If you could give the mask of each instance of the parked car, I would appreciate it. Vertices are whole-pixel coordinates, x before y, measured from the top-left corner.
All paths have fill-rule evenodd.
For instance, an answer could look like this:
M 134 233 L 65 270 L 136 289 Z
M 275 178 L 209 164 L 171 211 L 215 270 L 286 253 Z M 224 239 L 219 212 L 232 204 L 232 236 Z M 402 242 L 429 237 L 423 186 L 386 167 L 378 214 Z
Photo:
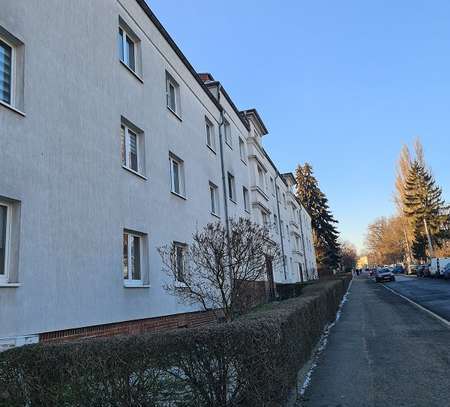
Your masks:
M 409 267 L 409 269 L 408 274 L 411 275 L 417 275 L 417 270 L 419 267 L 419 265 L 413 264 L 412 263 Z
M 444 269 L 443 274 L 444 279 L 450 279 L 450 264 L 447 264 Z
M 417 276 L 420 277 L 430 277 L 430 266 L 427 264 L 423 265 L 421 265 L 417 267 Z
M 433 277 L 441 277 L 443 276 L 445 267 L 449 264 L 450 264 L 450 258 L 448 257 L 444 257 L 442 258 L 434 258 L 431 260 L 430 271 L 430 275 Z
M 395 281 L 395 277 L 392 271 L 388 268 L 379 268 L 381 269 L 377 269 L 375 273 L 375 282 L 391 281 L 391 282 Z
M 396 274 L 401 274 L 405 272 L 405 270 L 403 266 L 401 265 L 396 265 L 393 270 L 393 273 Z

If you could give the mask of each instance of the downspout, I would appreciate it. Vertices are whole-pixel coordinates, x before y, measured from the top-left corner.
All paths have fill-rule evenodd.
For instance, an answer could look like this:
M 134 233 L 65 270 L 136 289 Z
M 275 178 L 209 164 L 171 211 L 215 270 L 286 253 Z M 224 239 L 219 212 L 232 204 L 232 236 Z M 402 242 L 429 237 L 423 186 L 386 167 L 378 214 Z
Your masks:
M 277 173 L 275 180 L 275 188 L 277 207 L 279 228 L 280 232 L 281 245 L 283 264 L 283 268 L 285 280 L 287 280 L 286 265 L 285 255 L 283 237 L 283 229 L 281 223 L 281 216 L 279 198 L 278 194 L 277 181 L 278 177 L 279 179 L 279 174 Z

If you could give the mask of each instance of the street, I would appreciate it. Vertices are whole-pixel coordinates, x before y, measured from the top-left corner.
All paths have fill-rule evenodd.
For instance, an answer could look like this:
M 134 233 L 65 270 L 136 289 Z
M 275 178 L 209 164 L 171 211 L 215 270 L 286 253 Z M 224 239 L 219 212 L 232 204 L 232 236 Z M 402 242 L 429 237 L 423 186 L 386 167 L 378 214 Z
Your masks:
M 341 318 L 331 332 L 328 345 L 319 359 L 317 367 L 313 374 L 311 383 L 306 392 L 302 406 L 313 407 L 418 406 L 450 406 L 450 328 L 432 316 L 365 276 L 354 278 L 347 303 L 344 306 Z M 421 301 L 422 305 L 432 307 L 442 315 L 449 315 L 450 308 L 441 303 L 450 297 L 450 286 L 447 282 L 400 277 L 397 282 L 386 284 L 392 288 Z

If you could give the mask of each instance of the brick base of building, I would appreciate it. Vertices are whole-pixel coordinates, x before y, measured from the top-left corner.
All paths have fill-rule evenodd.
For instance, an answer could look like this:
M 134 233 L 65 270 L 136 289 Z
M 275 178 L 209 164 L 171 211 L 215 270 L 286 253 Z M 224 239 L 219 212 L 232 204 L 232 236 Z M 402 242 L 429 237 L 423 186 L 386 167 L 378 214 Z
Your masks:
M 199 327 L 215 321 L 217 316 L 211 311 L 201 311 L 196 312 L 170 315 L 145 319 L 126 321 L 121 322 L 85 327 L 49 332 L 39 334 L 39 342 L 55 342 L 112 336 L 115 335 L 138 334 L 146 332 L 155 332 L 173 329 L 179 329 L 191 327 Z

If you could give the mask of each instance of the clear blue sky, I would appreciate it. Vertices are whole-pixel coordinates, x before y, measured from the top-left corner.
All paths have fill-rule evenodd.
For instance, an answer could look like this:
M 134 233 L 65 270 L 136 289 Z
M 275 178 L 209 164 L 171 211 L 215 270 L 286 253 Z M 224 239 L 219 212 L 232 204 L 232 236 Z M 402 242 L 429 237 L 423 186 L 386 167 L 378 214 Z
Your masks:
M 450 194 L 450 2 L 446 0 L 376 0 L 317 0 L 250 0 L 240 1 L 148 0 L 149 5 L 196 69 L 210 72 L 222 82 L 239 109 L 257 108 L 271 133 L 265 139 L 265 146 L 282 172 L 293 171 L 297 163 L 310 162 L 338 220 L 342 237 L 362 248 L 367 225 L 376 217 L 394 213 L 392 200 L 396 160 L 403 143 L 412 143 L 415 137 L 420 136 L 424 145 L 426 156 L 447 199 Z

